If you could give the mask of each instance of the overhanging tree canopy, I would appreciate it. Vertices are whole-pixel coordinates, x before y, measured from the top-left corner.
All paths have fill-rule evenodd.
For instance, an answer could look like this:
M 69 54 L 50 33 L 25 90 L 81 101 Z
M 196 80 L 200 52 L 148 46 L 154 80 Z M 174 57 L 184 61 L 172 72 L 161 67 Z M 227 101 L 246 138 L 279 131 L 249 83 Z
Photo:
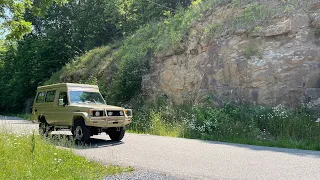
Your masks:
M 26 10 L 30 10 L 33 14 L 38 15 L 43 15 L 46 10 L 52 3 L 62 4 L 68 1 L 66 0 L 1 0 L 0 3 L 0 17 L 1 21 L 0 28 L 2 32 L 0 32 L 0 33 L 4 33 L 6 30 L 6 39 L 11 40 L 20 40 L 23 36 L 24 34 L 29 33 L 32 29 L 31 24 L 32 26 L 31 22 L 26 21 L 24 17 Z

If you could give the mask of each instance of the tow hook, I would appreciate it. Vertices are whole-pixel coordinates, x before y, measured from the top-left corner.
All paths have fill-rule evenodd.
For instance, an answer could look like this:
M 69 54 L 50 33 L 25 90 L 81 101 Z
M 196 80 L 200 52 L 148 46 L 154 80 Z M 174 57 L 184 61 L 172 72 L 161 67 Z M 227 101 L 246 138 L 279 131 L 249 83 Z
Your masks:
M 120 127 L 116 127 L 116 131 L 120 131 Z

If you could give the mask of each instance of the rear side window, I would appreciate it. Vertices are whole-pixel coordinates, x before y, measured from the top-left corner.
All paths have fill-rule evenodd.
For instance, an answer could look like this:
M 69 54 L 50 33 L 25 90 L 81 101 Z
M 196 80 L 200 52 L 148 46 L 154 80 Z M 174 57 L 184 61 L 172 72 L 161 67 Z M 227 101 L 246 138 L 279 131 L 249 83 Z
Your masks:
M 55 96 L 56 91 L 48 91 L 46 95 L 46 100 L 44 101 L 49 102 L 54 102 Z
M 45 100 L 46 92 L 39 92 L 37 96 L 36 103 L 43 103 Z

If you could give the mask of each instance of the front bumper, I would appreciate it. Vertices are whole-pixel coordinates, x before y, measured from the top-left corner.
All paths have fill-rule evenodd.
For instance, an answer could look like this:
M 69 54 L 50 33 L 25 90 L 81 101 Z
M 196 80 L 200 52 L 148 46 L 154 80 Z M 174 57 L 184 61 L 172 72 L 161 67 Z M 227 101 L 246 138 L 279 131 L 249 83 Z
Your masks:
M 105 128 L 112 127 L 123 127 L 131 123 L 131 118 L 122 116 L 118 116 L 120 117 L 91 117 L 89 121 L 86 122 L 86 125 L 89 126 Z

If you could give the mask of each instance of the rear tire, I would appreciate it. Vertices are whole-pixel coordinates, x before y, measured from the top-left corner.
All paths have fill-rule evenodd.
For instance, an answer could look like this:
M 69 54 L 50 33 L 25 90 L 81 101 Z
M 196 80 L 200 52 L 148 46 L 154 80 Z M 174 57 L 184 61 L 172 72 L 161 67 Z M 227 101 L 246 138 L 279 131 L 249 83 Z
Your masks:
M 73 129 L 72 127 L 73 131 L 73 133 L 72 133 L 75 141 L 76 143 L 85 142 L 83 143 L 88 143 L 90 139 L 91 131 L 90 133 L 90 128 L 86 126 L 83 120 L 78 120 L 76 121 L 75 121 Z
M 39 133 L 41 136 L 48 137 L 51 131 L 51 129 L 49 125 L 46 121 L 42 121 L 41 123 L 40 121 L 39 128 Z
M 125 134 L 125 131 L 123 127 L 120 127 L 117 132 L 117 128 L 110 128 L 108 131 L 109 136 L 112 141 L 118 141 L 122 140 Z

